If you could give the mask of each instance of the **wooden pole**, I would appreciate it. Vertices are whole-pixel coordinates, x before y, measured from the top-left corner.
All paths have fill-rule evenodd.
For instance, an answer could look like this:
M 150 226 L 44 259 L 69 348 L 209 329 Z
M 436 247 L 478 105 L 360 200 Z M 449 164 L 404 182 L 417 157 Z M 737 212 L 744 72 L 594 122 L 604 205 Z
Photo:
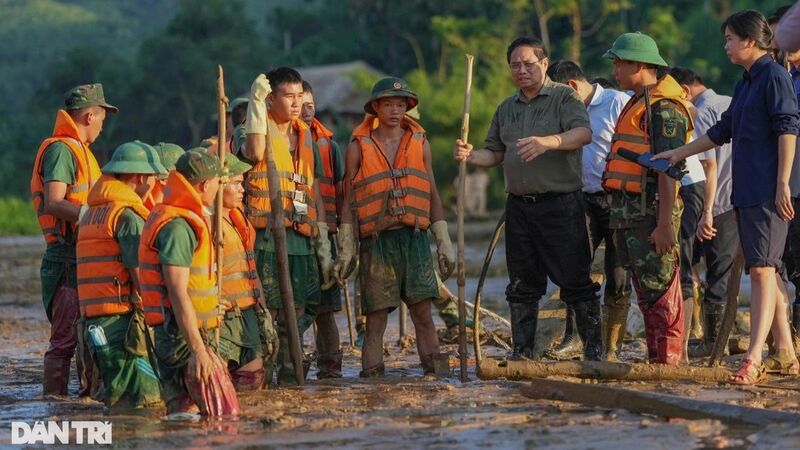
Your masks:
M 700 419 L 715 419 L 727 424 L 743 424 L 765 426 L 777 423 L 786 423 L 797 424 L 800 420 L 800 415 L 795 413 L 721 403 L 653 392 L 645 392 L 617 387 L 554 380 L 534 379 L 529 386 L 522 387 L 522 394 L 528 398 L 555 400 L 613 409 L 625 409 L 635 413 L 693 420 Z
M 346 314 L 347 321 L 348 325 L 348 330 L 350 341 L 350 347 L 353 348 L 355 347 L 355 333 L 353 319 L 353 313 L 351 303 L 351 299 L 348 284 L 345 279 L 340 286 L 341 291 L 342 290 L 345 302 Z
M 402 301 L 398 312 L 399 318 L 399 335 L 401 339 L 407 336 L 407 306 Z
M 476 361 L 476 370 L 479 370 L 482 358 L 480 343 L 480 329 L 481 327 L 480 314 L 483 308 L 481 306 L 483 287 L 494 252 L 504 229 L 505 223 L 505 213 L 503 213 L 500 218 L 493 233 L 484 261 L 483 267 L 480 275 L 476 289 L 475 303 L 473 309 L 473 317 L 474 323 L 473 332 L 474 342 L 473 342 Z
M 290 357 L 294 366 L 296 379 L 299 386 L 304 385 L 304 374 L 302 362 L 302 350 L 297 321 L 290 275 L 286 239 L 286 230 L 284 224 L 284 214 L 279 181 L 272 144 L 269 120 L 268 120 L 265 139 L 266 143 L 267 177 L 271 210 L 271 225 L 274 242 L 278 274 L 279 287 L 283 309 L 283 316 L 287 334 Z
M 460 160 L 458 166 L 457 224 L 457 274 L 458 296 L 459 328 L 460 381 L 463 383 L 468 381 L 467 373 L 468 367 L 466 324 L 465 286 L 464 247 L 464 211 L 466 191 L 465 183 L 466 179 L 466 160 Z M 468 143 L 472 79 L 474 56 L 466 53 L 466 67 L 465 88 L 460 139 L 463 143 Z
M 222 223 L 223 197 L 224 184 L 220 182 L 220 186 L 215 199 L 214 219 L 215 223 L 216 265 L 217 293 L 218 299 L 218 313 L 220 324 L 215 331 L 215 337 L 217 348 L 219 348 L 220 340 L 220 329 L 222 320 L 224 320 L 224 314 L 222 285 L 223 269 L 223 244 L 224 240 Z M 218 109 L 218 155 L 222 166 L 225 167 L 225 157 L 226 115 L 228 100 L 225 94 L 224 79 L 224 72 L 222 66 L 218 65 L 217 89 Z
M 738 308 L 738 299 L 744 262 L 744 257 L 741 247 L 739 247 L 731 268 L 726 301 L 726 307 L 720 327 L 717 334 L 717 338 L 713 344 L 712 350 L 707 367 L 713 367 L 717 366 L 721 357 L 724 353 L 725 346 L 728 344 L 728 339 L 733 328 Z
M 566 376 L 587 379 L 618 380 L 627 381 L 649 381 L 682 380 L 698 382 L 715 382 L 726 381 L 731 374 L 729 370 L 722 368 L 710 368 L 695 366 L 673 366 L 660 364 L 629 363 L 597 361 L 574 361 L 538 362 L 525 360 L 519 361 L 508 361 L 504 359 L 487 358 L 482 360 L 478 370 L 478 376 L 483 380 L 487 380 L 503 378 L 514 380 L 528 380 L 553 376 Z

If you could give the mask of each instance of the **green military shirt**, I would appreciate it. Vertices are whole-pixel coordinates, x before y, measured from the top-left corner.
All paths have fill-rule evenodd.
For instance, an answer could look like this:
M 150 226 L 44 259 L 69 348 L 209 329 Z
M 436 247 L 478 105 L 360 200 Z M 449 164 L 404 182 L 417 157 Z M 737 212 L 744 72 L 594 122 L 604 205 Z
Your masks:
M 54 142 L 45 149 L 42 159 L 42 179 L 43 183 L 54 182 L 62 182 L 69 185 L 75 182 L 77 171 L 77 163 L 68 146 L 62 142 Z M 47 244 L 44 257 L 49 260 L 54 261 L 64 261 L 69 260 L 74 261 L 76 256 L 76 250 L 75 245 L 66 244 L 58 242 Z
M 311 239 L 287 228 L 286 232 L 287 238 L 287 253 L 291 255 L 309 255 L 314 254 L 314 250 Z M 241 125 L 235 129 L 233 136 L 234 149 L 238 158 L 248 164 L 255 165 L 254 163 L 244 156 L 243 151 L 246 135 L 245 127 Z M 255 249 L 274 252 L 274 242 L 271 238 L 271 230 L 265 229 L 257 238 L 255 244 Z M 312 145 L 314 158 L 314 177 L 318 179 L 324 177 L 324 170 L 322 166 L 321 158 L 317 144 L 315 141 Z M 344 165 L 340 155 L 342 178 L 344 177 Z M 292 154 L 295 149 L 291 149 Z
M 121 249 L 121 255 L 123 266 L 129 269 L 133 269 L 138 267 L 138 249 L 145 220 L 129 208 L 125 208 L 120 215 L 115 232 L 115 237 Z
M 172 265 L 182 267 L 190 267 L 194 252 L 198 244 L 198 240 L 193 230 L 186 220 L 182 218 L 176 218 L 167 223 L 159 232 L 154 244 L 158 251 L 159 260 L 161 264 Z
M 560 134 L 579 127 L 590 128 L 589 119 L 585 106 L 574 90 L 565 85 L 554 82 L 547 78 L 536 96 L 530 99 L 526 98 L 521 91 L 503 101 L 498 107 L 493 117 L 483 147 L 496 152 L 504 152 L 504 161 L 503 165 L 507 192 L 518 195 L 537 194 L 548 192 L 571 192 L 582 188 L 582 148 L 577 148 L 573 151 L 555 150 L 549 151 L 528 162 L 523 162 L 517 154 L 516 143 L 518 139 L 531 136 L 546 136 Z
M 610 207 L 610 227 L 615 229 L 643 227 L 655 227 L 658 213 L 657 203 L 658 195 L 657 177 L 651 177 L 648 182 L 645 191 L 646 198 L 644 215 L 642 211 L 641 194 L 624 193 L 619 191 L 612 191 Z M 654 133 L 652 137 L 653 151 L 657 153 L 676 148 L 686 143 L 686 135 L 692 119 L 686 114 L 685 110 L 673 101 L 665 99 L 655 103 L 652 107 Z M 680 212 L 680 203 L 675 201 L 675 214 Z M 643 130 L 645 126 L 643 122 L 640 126 Z M 676 181 L 676 192 L 678 187 Z

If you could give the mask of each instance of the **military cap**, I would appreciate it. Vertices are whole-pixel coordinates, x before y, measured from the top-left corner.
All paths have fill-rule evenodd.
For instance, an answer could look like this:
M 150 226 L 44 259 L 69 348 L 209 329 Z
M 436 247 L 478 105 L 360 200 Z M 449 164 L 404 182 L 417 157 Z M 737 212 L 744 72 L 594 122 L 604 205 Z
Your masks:
M 403 79 L 395 77 L 388 77 L 380 80 L 373 86 L 369 100 L 365 103 L 364 108 L 365 112 L 376 115 L 376 113 L 372 106 L 372 102 L 382 98 L 393 97 L 402 97 L 407 99 L 408 103 L 407 109 L 410 110 L 417 106 L 418 102 L 418 98 L 416 94 L 410 90 L 408 83 Z
M 118 112 L 118 108 L 112 105 L 107 103 L 104 97 L 103 86 L 98 82 L 93 84 L 89 84 L 77 86 L 68 91 L 65 96 L 64 106 L 66 110 L 74 110 L 94 106 L 100 106 L 112 113 Z
M 202 148 L 194 148 L 184 153 L 176 162 L 175 170 L 185 177 L 189 181 L 194 183 L 208 180 L 216 177 L 225 175 L 223 168 L 221 167 L 219 158 L 215 155 L 208 153 Z

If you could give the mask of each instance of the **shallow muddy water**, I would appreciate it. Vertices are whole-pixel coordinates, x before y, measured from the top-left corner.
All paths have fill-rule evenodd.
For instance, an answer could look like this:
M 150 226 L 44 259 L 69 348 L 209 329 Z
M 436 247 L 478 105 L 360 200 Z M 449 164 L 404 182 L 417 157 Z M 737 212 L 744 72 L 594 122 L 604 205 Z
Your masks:
M 586 407 L 570 403 L 529 399 L 520 393 L 521 382 L 476 380 L 473 359 L 470 363 L 470 383 L 460 384 L 456 373 L 439 381 L 423 381 L 415 348 L 400 347 L 397 313 L 392 314 L 386 336 L 386 378 L 359 380 L 360 358 L 357 350 L 350 350 L 344 313 L 337 316 L 345 352 L 344 377 L 340 380 L 316 381 L 313 367 L 307 386 L 240 394 L 243 415 L 239 419 L 203 420 L 192 422 L 161 421 L 164 410 L 149 410 L 124 413 L 106 411 L 99 402 L 76 400 L 77 383 L 73 375 L 70 400 L 43 399 L 41 395 L 41 366 L 50 328 L 40 302 L 38 271 L 43 244 L 38 238 L 0 238 L 0 381 L 0 446 L 10 444 L 11 421 L 64 420 L 107 420 L 113 424 L 113 443 L 119 447 L 160 448 L 199 448 L 217 446 L 240 448 L 437 448 L 544 448 L 575 449 L 788 448 L 800 445 L 800 432 L 795 427 L 775 426 L 768 429 L 730 428 L 708 420 L 684 421 L 631 413 L 621 410 Z M 746 388 L 690 383 L 608 383 L 617 386 L 683 395 L 703 400 L 800 412 L 800 384 L 796 378 L 777 378 L 772 383 L 789 389 Z M 503 247 L 495 254 L 494 265 L 484 290 L 484 305 L 507 317 L 504 298 Z M 467 253 L 471 267 L 480 267 L 485 251 L 484 244 L 474 244 Z M 643 357 L 641 342 L 632 340 L 624 348 L 623 356 L 631 360 Z M 451 352 L 451 366 L 457 366 L 456 345 L 443 345 L 442 351 Z M 467 279 L 467 298 L 473 298 L 476 279 Z M 503 349 L 485 346 L 486 355 L 503 355 Z M 456 292 L 455 280 L 447 280 L 451 291 Z M 489 321 L 486 326 L 497 327 L 497 323 Z M 314 342 L 309 332 L 305 342 Z M 413 326 L 409 323 L 409 334 L 413 337 Z M 435 316 L 436 326 L 444 326 Z

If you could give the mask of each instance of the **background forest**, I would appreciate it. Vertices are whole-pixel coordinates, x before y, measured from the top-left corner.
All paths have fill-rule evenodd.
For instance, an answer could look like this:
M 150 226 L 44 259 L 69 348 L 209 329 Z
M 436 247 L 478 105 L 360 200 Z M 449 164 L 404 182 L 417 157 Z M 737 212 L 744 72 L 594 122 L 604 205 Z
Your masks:
M 732 12 L 750 7 L 768 15 L 791 0 L 409 0 L 297 0 L 292 2 L 265 0 L 0 0 L 0 99 L 0 178 L 5 189 L 0 200 L 0 234 L 38 234 L 27 188 L 37 144 L 50 133 L 55 113 L 67 89 L 80 83 L 103 82 L 108 101 L 120 107 L 120 113 L 106 121 L 104 132 L 93 148 L 102 164 L 117 145 L 128 140 L 175 142 L 188 148 L 214 132 L 216 64 L 224 65 L 229 98 L 247 91 L 254 76 L 280 64 L 301 67 L 361 60 L 386 74 L 404 76 L 421 97 L 419 110 L 433 147 L 435 170 L 445 196 L 451 195 L 456 167 L 451 158 L 452 143 L 459 133 L 464 71 L 463 54 L 468 51 L 476 56 L 470 141 L 481 143 L 496 105 L 514 91 L 505 60 L 505 48 L 513 38 L 523 34 L 540 36 L 551 51 L 551 59 L 567 58 L 579 61 L 588 75 L 611 78 L 611 63 L 601 57 L 619 33 L 640 30 L 654 36 L 669 64 L 691 67 L 700 73 L 709 86 L 722 93 L 730 93 L 741 72 L 725 58 L 719 24 Z M 491 172 L 490 205 L 498 205 L 503 196 L 502 174 L 496 169 Z M 374 79 L 367 74 L 351 74 L 366 95 Z M 345 144 L 348 138 L 348 129 L 338 126 L 336 139 Z

